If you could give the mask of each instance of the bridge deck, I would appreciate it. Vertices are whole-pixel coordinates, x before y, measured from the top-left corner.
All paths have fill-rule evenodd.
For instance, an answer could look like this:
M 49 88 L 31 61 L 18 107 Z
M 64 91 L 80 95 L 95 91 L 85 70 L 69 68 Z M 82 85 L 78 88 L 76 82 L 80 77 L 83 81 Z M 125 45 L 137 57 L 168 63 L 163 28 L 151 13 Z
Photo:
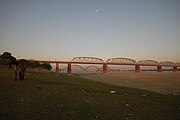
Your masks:
M 100 64 L 104 65 L 102 64 L 115 65 L 132 65 L 147 66 L 161 66 L 168 67 L 172 67 L 177 66 L 175 67 L 180 67 L 180 65 L 161 65 L 147 64 L 137 64 L 139 63 L 136 64 L 132 63 L 134 64 L 130 63 L 113 63 L 99 62 L 80 62 L 66 61 L 38 61 L 36 62 L 43 63 L 51 63 L 66 64 L 70 63 L 73 64 Z

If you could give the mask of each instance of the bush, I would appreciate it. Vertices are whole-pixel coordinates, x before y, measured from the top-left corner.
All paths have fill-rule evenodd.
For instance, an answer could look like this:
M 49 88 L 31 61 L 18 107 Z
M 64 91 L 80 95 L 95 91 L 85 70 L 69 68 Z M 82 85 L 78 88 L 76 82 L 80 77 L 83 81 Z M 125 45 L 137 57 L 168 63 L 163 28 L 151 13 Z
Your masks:
M 49 64 L 42 64 L 42 66 L 44 69 L 51 70 L 52 68 L 53 67 Z
M 8 52 L 4 52 L 3 55 L 0 56 L 0 64 L 5 65 L 9 65 L 12 61 L 16 61 L 16 58 L 10 55 L 12 54 Z

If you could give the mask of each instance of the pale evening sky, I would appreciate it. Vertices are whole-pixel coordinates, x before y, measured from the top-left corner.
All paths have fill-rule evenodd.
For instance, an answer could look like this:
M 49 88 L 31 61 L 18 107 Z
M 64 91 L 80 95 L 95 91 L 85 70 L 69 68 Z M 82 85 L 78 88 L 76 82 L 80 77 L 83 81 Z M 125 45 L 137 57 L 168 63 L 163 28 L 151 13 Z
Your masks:
M 114 57 L 122 57 L 131 58 L 136 60 L 151 59 L 159 61 L 169 60 L 175 62 L 180 62 L 180 0 L 0 0 L 0 55 L 5 51 L 11 52 L 16 57 L 29 59 L 46 60 L 70 60 L 74 57 L 79 56 L 91 56 L 101 58 L 104 60 Z

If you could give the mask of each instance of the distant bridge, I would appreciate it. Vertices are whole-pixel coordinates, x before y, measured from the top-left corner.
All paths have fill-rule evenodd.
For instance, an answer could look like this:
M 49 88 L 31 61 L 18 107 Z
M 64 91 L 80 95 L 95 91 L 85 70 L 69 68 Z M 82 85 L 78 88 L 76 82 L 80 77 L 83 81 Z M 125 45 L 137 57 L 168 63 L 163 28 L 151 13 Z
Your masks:
M 135 72 L 140 72 L 140 66 L 156 66 L 157 68 L 157 72 L 161 72 L 163 71 L 162 67 L 171 67 L 173 68 L 173 72 L 177 72 L 178 71 L 178 67 L 180 67 L 180 63 L 174 63 L 170 61 L 166 61 L 158 62 L 154 60 L 144 60 L 136 61 L 132 59 L 128 58 L 111 58 L 106 61 L 101 60 L 103 59 L 92 57 L 76 57 L 69 61 L 37 61 L 40 63 L 55 63 L 56 65 L 56 72 L 60 71 L 59 70 L 59 64 L 67 64 L 67 73 L 71 73 L 72 69 L 71 68 L 72 66 L 70 65 L 75 64 L 94 64 L 103 65 L 102 69 L 103 71 L 103 73 L 108 73 L 109 67 L 108 69 L 108 65 L 130 65 L 135 66 Z M 88 69 L 88 67 L 86 68 L 81 67 L 84 71 Z M 80 65 L 75 65 L 78 66 Z M 90 66 L 93 67 L 95 66 Z M 96 66 L 95 68 L 97 68 Z
M 103 70 L 103 67 L 97 67 L 96 65 L 92 65 L 84 67 L 83 67 L 80 65 L 74 64 L 76 65 L 71 65 L 72 68 L 76 67 L 80 69 L 82 72 L 88 72 L 90 68 L 93 68 L 97 71 L 95 72 L 99 72 Z M 113 70 L 109 67 L 108 66 L 108 71 L 121 71 L 119 69 Z M 59 70 L 63 71 L 62 72 L 66 71 L 68 68 L 69 67 L 65 67 Z

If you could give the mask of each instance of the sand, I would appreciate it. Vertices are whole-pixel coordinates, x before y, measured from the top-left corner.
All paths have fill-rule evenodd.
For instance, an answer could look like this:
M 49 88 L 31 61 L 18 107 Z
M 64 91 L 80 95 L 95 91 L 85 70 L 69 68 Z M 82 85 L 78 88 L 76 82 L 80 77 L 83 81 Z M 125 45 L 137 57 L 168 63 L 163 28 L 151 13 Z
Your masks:
M 116 73 L 109 73 L 105 75 L 101 74 L 82 74 L 81 76 L 88 79 L 96 81 L 104 82 L 110 84 L 116 85 L 129 87 L 134 88 L 142 89 L 156 92 L 164 94 L 180 94 L 180 72 L 175 73 L 171 72 L 163 72 L 159 73 L 155 72 L 142 72 L 138 73 L 130 72 L 120 72 Z

